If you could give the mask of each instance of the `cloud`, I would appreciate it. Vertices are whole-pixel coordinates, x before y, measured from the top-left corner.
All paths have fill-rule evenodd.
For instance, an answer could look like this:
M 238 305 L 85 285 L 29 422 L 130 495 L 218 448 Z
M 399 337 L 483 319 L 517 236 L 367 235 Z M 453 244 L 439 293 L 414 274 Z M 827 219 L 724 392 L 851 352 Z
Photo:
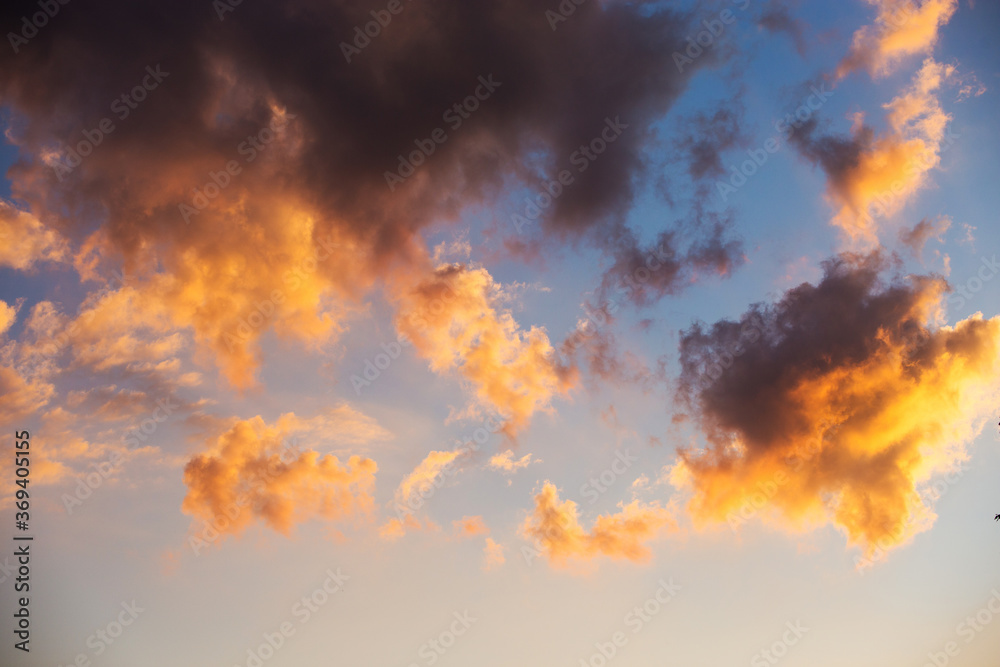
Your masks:
M 597 389 L 608 384 L 623 387 L 640 387 L 646 392 L 658 378 L 658 372 L 651 370 L 641 358 L 621 345 L 613 330 L 614 317 L 607 312 L 607 308 L 600 310 L 592 308 L 587 304 L 584 309 L 588 311 L 586 318 L 580 318 L 572 332 L 565 337 L 558 347 L 561 365 L 575 369 L 586 368 L 585 380 L 588 386 Z
M 537 459 L 532 462 L 532 454 L 526 454 L 519 459 L 515 459 L 513 450 L 508 450 L 493 455 L 488 462 L 491 469 L 501 471 L 508 474 L 527 467 L 532 463 L 540 463 L 541 461 Z
M 107 421 L 115 421 L 137 416 L 149 410 L 149 406 L 152 401 L 144 391 L 120 388 L 113 384 L 86 390 L 72 390 L 66 393 L 63 403 L 70 408 L 77 409 L 84 407 L 90 414 Z
M 421 531 L 436 532 L 441 528 L 427 518 L 422 524 L 419 519 L 412 514 L 406 514 L 400 518 L 391 518 L 379 528 L 379 535 L 384 539 L 393 541 L 405 536 L 407 531 Z
M 392 440 L 395 436 L 374 419 L 347 403 L 340 403 L 307 420 L 300 420 L 296 432 L 322 444 L 323 448 L 335 451 L 342 451 L 348 448 L 361 449 L 376 443 Z
M 881 220 L 894 214 L 926 184 L 928 172 L 939 165 L 950 116 L 944 112 L 934 92 L 954 73 L 954 68 L 927 59 L 908 88 L 886 105 L 889 129 L 880 135 L 863 124 L 859 116 L 849 137 L 816 136 L 818 124 L 814 117 L 790 138 L 806 158 L 822 167 L 828 178 L 826 196 L 836 211 L 833 221 L 853 240 L 871 245 L 876 243 Z
M 237 422 L 214 440 L 208 452 L 193 456 L 184 467 L 184 481 L 189 490 L 182 504 L 183 511 L 216 526 L 222 524 L 226 533 L 238 535 L 258 520 L 286 536 L 299 523 L 313 519 L 337 520 L 367 514 L 373 507 L 372 493 L 377 466 L 374 460 L 354 455 L 344 464 L 335 456 L 311 450 L 291 451 L 282 446 L 288 435 L 301 426 L 302 421 L 289 412 L 270 425 L 258 416 Z
M 552 398 L 569 391 L 575 381 L 573 370 L 559 365 L 554 359 L 552 346 L 544 329 L 532 326 L 527 332 L 520 327 L 509 310 L 503 307 L 506 296 L 503 286 L 495 282 L 485 269 L 456 264 L 439 266 L 431 275 L 411 289 L 400 289 L 397 294 L 398 312 L 396 322 L 397 329 L 411 341 L 418 353 L 429 361 L 431 370 L 439 373 L 456 371 L 471 387 L 476 401 L 461 416 L 478 416 L 491 409 L 505 416 L 504 430 L 512 435 L 522 430 L 536 411 L 550 411 Z
M 482 516 L 477 515 L 475 516 L 463 516 L 462 519 L 453 521 L 453 529 L 457 536 L 464 538 L 469 538 L 481 535 L 487 535 L 489 530 L 484 521 Z
M 912 228 L 899 230 L 899 241 L 905 246 L 917 257 L 921 256 L 925 244 L 932 238 L 940 241 L 945 233 L 951 226 L 951 219 L 946 216 L 940 216 L 932 220 L 925 217 Z
M 55 394 L 55 387 L 48 381 L 49 369 L 36 364 L 24 363 L 22 349 L 14 342 L 8 342 L 0 347 L 0 424 L 13 425 L 31 416 L 46 406 Z M 0 299 L 0 341 L 1 343 L 16 320 L 20 304 L 13 307 Z
M 465 452 L 461 449 L 450 451 L 431 451 L 401 482 L 396 492 L 397 501 L 404 504 L 412 498 L 420 497 L 430 489 L 434 488 L 436 483 L 443 474 L 454 474 L 454 461 Z
M 696 203 L 686 221 L 660 233 L 652 244 L 643 245 L 631 229 L 618 230 L 604 241 L 614 262 L 605 272 L 597 293 L 598 303 L 594 307 L 605 309 L 613 315 L 624 302 L 641 307 L 652 305 L 667 295 L 675 295 L 696 282 L 701 275 L 728 277 L 745 261 L 742 241 L 729 235 L 732 225 L 731 214 L 706 211 L 700 203 Z
M 39 261 L 62 262 L 68 257 L 68 244 L 57 232 L 48 228 L 36 217 L 29 212 L 20 210 L 8 202 L 0 199 L 0 266 L 6 266 L 20 270 L 28 270 Z
M 13 307 L 0 299 L 0 337 L 5 336 L 8 330 L 9 330 L 16 320 L 17 312 L 17 308 Z
M 39 378 L 24 377 L 17 369 L 8 366 L 0 365 L 0 423 L 12 425 L 31 416 L 49 403 L 55 393 L 55 389 L 53 385 Z
M 840 79 L 855 71 L 866 69 L 872 77 L 879 78 L 890 74 L 902 59 L 913 55 L 929 53 L 937 43 L 940 28 L 948 22 L 958 7 L 958 0 L 868 0 L 877 10 L 875 25 L 864 26 L 855 32 L 849 52 L 837 67 L 836 77 Z
M 485 543 L 483 558 L 483 570 L 490 571 L 498 568 L 505 563 L 504 549 L 502 545 L 487 536 Z
M 624 3 L 590 3 L 576 8 L 571 27 L 553 32 L 531 0 L 476 7 L 460 3 L 414 4 L 392 24 L 393 39 L 377 39 L 361 53 L 346 58 L 341 45 L 385 3 L 298 0 L 231 13 L 223 22 L 211 8 L 185 5 L 171 8 L 109 2 L 79 20 L 53 22 L 21 48 L 0 53 L 0 96 L 11 117 L 6 136 L 20 156 L 9 172 L 13 196 L 30 211 L 3 220 L 34 229 L 31 257 L 61 258 L 61 246 L 34 224 L 38 220 L 70 244 L 80 272 L 93 278 L 121 267 L 133 298 L 160 303 L 174 331 L 151 331 L 147 346 L 172 345 L 174 332 L 189 334 L 203 356 L 215 360 L 233 387 L 254 387 L 261 358 L 259 338 L 269 331 L 319 349 L 337 340 L 390 272 L 421 264 L 429 253 L 423 235 L 434 225 L 451 223 L 478 205 L 498 203 L 513 186 L 536 187 L 540 178 L 553 176 L 579 147 L 602 131 L 607 118 L 621 118 L 630 128 L 559 197 L 544 225 L 544 234 L 558 240 L 618 225 L 648 167 L 644 159 L 650 129 L 671 107 L 706 57 L 680 74 L 672 61 L 696 21 L 691 14 Z M 0 10 L 6 24 L 17 25 L 29 7 L 17 2 Z M 419 163 L 401 185 L 390 177 L 406 172 L 411 156 Z M 443 144 L 429 139 L 438 129 L 448 137 Z
M 712 113 L 699 112 L 682 124 L 679 133 L 682 137 L 674 141 L 674 150 L 686 157 L 688 171 L 692 180 L 699 180 L 708 177 L 718 177 L 725 173 L 721 155 L 726 150 L 746 145 L 747 139 L 741 127 L 743 108 L 734 103 L 721 106 Z
M 176 328 L 164 303 L 156 294 L 131 287 L 124 287 L 118 290 L 93 294 L 82 305 L 80 313 L 73 319 L 67 320 L 53 308 L 50 312 L 38 311 L 39 326 L 47 330 L 53 340 L 62 329 L 68 338 L 75 364 L 99 371 L 103 371 L 133 363 L 158 362 L 178 354 L 184 346 L 185 338 Z M 43 323 L 42 318 L 50 318 L 51 324 Z
M 779 2 L 770 2 L 765 8 L 758 21 L 758 25 L 773 34 L 783 32 L 791 38 L 799 55 L 805 57 L 806 49 L 805 32 L 807 28 L 806 24 L 800 19 L 793 17 L 789 8 Z
M 556 486 L 546 480 L 542 489 L 535 497 L 535 507 L 522 525 L 521 531 L 524 537 L 533 540 L 554 567 L 565 567 L 573 561 L 588 561 L 600 555 L 637 562 L 647 561 L 650 554 L 645 542 L 676 526 L 671 511 L 656 505 L 642 505 L 637 501 L 619 505 L 619 513 L 598 516 L 589 532 L 579 524 L 576 502 L 569 500 L 561 503 Z
M 767 506 L 761 517 L 791 530 L 804 530 L 830 523 L 844 531 L 850 543 L 870 553 L 876 544 L 885 547 L 903 544 L 932 524 L 935 514 L 919 492 L 937 475 L 952 471 L 967 457 L 966 446 L 977 435 L 997 404 L 1000 366 L 1000 316 L 985 321 L 979 313 L 952 326 L 936 326 L 948 284 L 941 277 L 913 276 L 885 281 L 879 275 L 888 267 L 885 258 L 877 255 L 844 255 L 824 262 L 824 278 L 816 285 L 805 283 L 787 292 L 777 304 L 752 306 L 737 323 L 722 319 L 706 331 L 699 324 L 682 333 L 679 398 L 693 409 L 709 446 L 704 451 L 682 450 L 671 480 L 692 493 L 689 509 L 697 524 L 734 520 L 749 506 Z

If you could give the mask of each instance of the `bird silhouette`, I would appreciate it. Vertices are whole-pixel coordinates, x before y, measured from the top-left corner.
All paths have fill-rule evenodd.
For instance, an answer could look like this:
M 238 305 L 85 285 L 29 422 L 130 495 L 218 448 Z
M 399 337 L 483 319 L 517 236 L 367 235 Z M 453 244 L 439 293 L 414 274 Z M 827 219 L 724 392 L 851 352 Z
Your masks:
M 996 521 L 1000 521 L 1000 514 L 997 514 L 995 518 Z

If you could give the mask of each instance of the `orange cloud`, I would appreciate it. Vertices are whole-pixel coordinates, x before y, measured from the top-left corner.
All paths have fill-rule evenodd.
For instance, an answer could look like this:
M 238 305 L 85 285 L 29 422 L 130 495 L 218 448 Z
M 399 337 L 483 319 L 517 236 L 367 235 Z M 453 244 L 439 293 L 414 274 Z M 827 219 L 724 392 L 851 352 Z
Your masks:
M 537 550 L 545 554 L 551 564 L 557 567 L 565 567 L 571 559 L 588 560 L 600 555 L 637 562 L 648 560 L 650 553 L 644 542 L 656 537 L 665 530 L 677 526 L 670 511 L 657 505 L 640 505 L 636 499 L 628 504 L 619 504 L 620 511 L 614 514 L 599 516 L 589 532 L 579 524 L 576 502 L 568 500 L 561 503 L 556 486 L 546 480 L 541 491 L 535 497 L 535 509 L 524 521 L 521 530 L 523 536 L 535 541 Z
M 26 377 L 15 368 L 0 364 L 0 424 L 13 424 L 32 415 L 48 404 L 56 392 L 54 386 L 41 378 Z
M 487 537 L 485 543 L 483 557 L 483 570 L 488 571 L 493 570 L 499 567 L 505 563 L 504 549 L 502 545 Z
M 792 530 L 808 530 L 830 522 L 846 533 L 849 543 L 871 553 L 875 546 L 898 546 L 932 525 L 935 515 L 920 493 L 936 476 L 951 472 L 967 458 L 966 447 L 990 417 L 1000 393 L 1000 316 L 985 321 L 979 313 L 952 326 L 931 326 L 940 315 L 947 284 L 940 278 L 914 277 L 884 285 L 879 275 L 886 263 L 876 255 L 863 258 L 846 256 L 825 263 L 826 274 L 819 285 L 804 284 L 788 292 L 777 306 L 756 308 L 743 316 L 743 323 L 759 318 L 767 332 L 755 343 L 739 342 L 741 323 L 721 321 L 706 332 L 697 327 L 682 335 L 681 397 L 693 406 L 711 446 L 702 451 L 682 450 L 670 481 L 691 491 L 690 512 L 699 525 L 750 517 L 759 509 L 761 519 Z M 732 349 L 741 349 L 729 367 L 713 377 L 702 372 L 707 362 Z
M 501 471 L 505 473 L 512 473 L 527 467 L 533 462 L 537 463 L 542 462 L 537 459 L 533 461 L 530 453 L 523 456 L 518 459 L 514 459 L 514 454 L 512 450 L 508 450 L 494 455 L 489 459 L 489 468 Z
M 377 465 L 372 459 L 353 456 L 344 464 L 337 457 L 312 450 L 290 452 L 281 446 L 287 436 L 303 425 L 303 421 L 288 413 L 269 426 L 260 416 L 237 422 L 217 438 L 209 452 L 192 457 L 183 470 L 188 492 L 182 504 L 183 511 L 209 522 L 222 532 L 238 535 L 255 521 L 261 521 L 286 536 L 296 524 L 313 518 L 340 519 L 369 512 L 373 507 L 372 493 Z
M 396 492 L 397 500 L 404 503 L 414 498 L 427 495 L 429 491 L 439 485 L 444 475 L 454 474 L 452 463 L 463 453 L 462 449 L 450 451 L 432 451 L 419 463 L 415 469 L 402 480 Z
M 379 535 L 384 539 L 392 541 L 396 540 L 404 536 L 407 531 L 422 531 L 435 532 L 441 529 L 439 526 L 427 518 L 423 523 L 412 514 L 406 514 L 399 518 L 391 518 L 379 528 Z
M 939 165 L 950 115 L 944 112 L 934 92 L 954 73 L 954 68 L 927 59 L 907 90 L 885 105 L 889 129 L 877 137 L 871 128 L 857 122 L 850 138 L 824 137 L 812 138 L 810 130 L 792 137 L 806 156 L 823 167 L 828 177 L 826 196 L 836 211 L 833 221 L 853 240 L 872 246 L 878 242 L 879 220 L 893 215 L 925 185 L 928 173 Z
M 839 63 L 835 76 L 840 79 L 857 70 L 866 69 L 872 77 L 882 77 L 888 75 L 902 59 L 916 54 L 929 53 L 937 42 L 940 28 L 948 22 L 958 7 L 958 0 L 868 0 L 877 10 L 876 25 L 864 26 L 855 32 L 849 54 Z
M 488 534 L 489 530 L 484 521 L 482 516 L 477 515 L 475 516 L 463 516 L 462 519 L 453 521 L 453 529 L 458 536 L 465 538 Z
M 20 210 L 0 198 L 0 266 L 6 266 L 20 270 L 30 269 L 37 261 L 62 261 L 67 258 L 68 244 L 57 232 L 47 227 L 35 216 L 28 212 Z
M 522 430 L 536 411 L 550 411 L 553 397 L 568 391 L 576 379 L 572 371 L 554 362 L 552 346 L 544 329 L 536 327 L 523 331 L 502 303 L 507 296 L 485 269 L 454 264 L 441 266 L 415 287 L 404 286 L 397 289 L 398 310 L 396 324 L 400 332 L 412 341 L 417 351 L 430 362 L 431 369 L 439 373 L 456 371 L 472 386 L 476 400 L 462 416 L 482 415 L 484 408 L 492 408 L 507 417 L 505 428 L 510 434 Z
M 17 310 L 16 308 L 11 306 L 0 299 L 0 337 L 4 336 L 16 320 Z
M 263 198 L 251 210 L 234 202 L 231 209 L 220 203 L 220 210 L 206 210 L 197 233 L 189 233 L 182 247 L 170 247 L 154 260 L 152 250 L 132 267 L 121 287 L 91 306 L 96 309 L 106 302 L 124 315 L 123 304 L 148 310 L 155 304 L 162 326 L 148 332 L 149 346 L 175 345 L 178 332 L 190 331 L 207 358 L 214 359 L 232 385 L 243 389 L 255 385 L 255 373 L 261 362 L 258 339 L 267 331 L 274 330 L 279 337 L 300 340 L 314 350 L 335 339 L 345 328 L 344 322 L 355 309 L 354 300 L 360 285 L 362 254 L 353 242 L 336 231 L 321 232 L 312 216 L 290 202 Z M 101 231 L 88 240 L 88 249 L 99 259 L 113 254 L 114 248 Z M 238 244 L 230 243 L 231 235 L 249 227 L 257 230 Z M 101 337 L 101 327 L 114 324 L 106 321 L 87 324 Z M 168 270 L 152 274 L 145 266 L 164 265 Z M 115 328 L 103 338 L 114 338 Z

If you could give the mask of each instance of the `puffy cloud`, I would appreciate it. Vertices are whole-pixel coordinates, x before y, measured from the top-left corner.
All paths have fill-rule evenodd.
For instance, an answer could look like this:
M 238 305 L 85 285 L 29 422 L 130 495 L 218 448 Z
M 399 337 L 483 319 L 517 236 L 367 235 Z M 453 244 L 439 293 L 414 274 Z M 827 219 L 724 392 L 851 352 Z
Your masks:
M 0 199 L 0 266 L 6 266 L 21 270 L 27 270 L 39 261 L 64 261 L 68 254 L 68 243 L 54 230 L 46 227 L 37 217 L 26 211 L 20 210 L 8 202 Z
M 787 292 L 777 305 L 754 305 L 738 322 L 721 320 L 706 331 L 700 325 L 682 333 L 680 397 L 693 407 L 709 445 L 704 451 L 683 450 L 671 476 L 672 483 L 691 489 L 690 511 L 698 524 L 727 520 L 739 523 L 760 507 L 760 517 L 796 531 L 832 523 L 846 533 L 849 543 L 865 550 L 902 544 L 933 523 L 934 515 L 920 492 L 936 475 L 954 470 L 967 456 L 965 448 L 994 409 L 1000 388 L 1000 316 L 986 321 L 979 313 L 952 326 L 935 326 L 947 287 L 943 278 L 917 276 L 885 282 L 879 277 L 887 262 L 878 255 L 861 256 L 845 255 L 825 262 L 823 279 L 816 285 L 805 283 Z M 725 358 L 725 368 L 713 363 Z
M 532 462 L 532 454 L 526 454 L 518 459 L 514 459 L 514 453 L 511 449 L 506 451 L 493 455 L 488 462 L 491 469 L 501 471 L 505 473 L 513 473 L 528 466 L 533 462 L 537 463 L 542 462 L 537 459 Z
M 505 296 L 502 286 L 496 283 L 485 269 L 456 264 L 440 266 L 427 278 L 411 289 L 400 289 L 396 297 L 399 305 L 396 326 L 413 344 L 418 353 L 427 359 L 435 372 L 457 371 L 471 386 L 476 400 L 462 416 L 476 416 L 491 408 L 505 416 L 505 431 L 513 435 L 522 430 L 535 412 L 550 410 L 553 397 L 567 392 L 575 382 L 574 370 L 560 365 L 554 359 L 552 346 L 544 329 L 532 326 L 527 332 L 520 328 L 510 311 L 502 307 Z
M 331 454 L 324 455 L 314 450 L 292 451 L 282 446 L 287 437 L 301 427 L 302 421 L 289 412 L 270 426 L 259 416 L 237 422 L 216 438 L 209 451 L 192 457 L 184 467 L 184 480 L 189 490 L 182 504 L 183 511 L 222 528 L 227 533 L 238 535 L 257 520 L 286 536 L 296 524 L 315 518 L 340 519 L 367 513 L 373 508 L 372 492 L 378 465 L 371 459 L 353 455 L 345 464 Z
M 894 215 L 926 182 L 928 172 L 939 164 L 950 116 L 945 113 L 934 93 L 955 69 L 928 59 L 915 76 L 910 87 L 886 105 L 889 129 L 879 136 L 869 127 L 858 121 L 849 137 L 816 136 L 817 122 L 812 119 L 790 138 L 808 159 L 822 167 L 828 176 L 827 197 L 836 210 L 833 222 L 844 230 L 851 239 L 868 244 L 877 243 L 878 219 Z
M 891 73 L 900 60 L 908 56 L 929 53 L 937 42 L 940 28 L 948 22 L 958 7 L 958 0 L 867 0 L 878 9 L 875 25 L 867 25 L 855 32 L 850 50 L 836 70 L 836 78 L 842 78 L 855 71 L 865 69 L 874 77 L 881 77 Z
M 504 549 L 502 545 L 487 536 L 485 543 L 483 557 L 483 570 L 488 571 L 498 568 L 505 563 Z
M 522 524 L 521 532 L 525 537 L 532 540 L 553 566 L 565 567 L 575 560 L 587 561 L 599 555 L 638 562 L 648 560 L 650 553 L 645 542 L 676 526 L 672 513 L 667 509 L 654 504 L 644 506 L 635 500 L 627 504 L 619 504 L 619 513 L 598 516 L 589 532 L 580 525 L 576 503 L 570 500 L 560 501 L 557 488 L 547 480 L 535 498 L 535 508 Z

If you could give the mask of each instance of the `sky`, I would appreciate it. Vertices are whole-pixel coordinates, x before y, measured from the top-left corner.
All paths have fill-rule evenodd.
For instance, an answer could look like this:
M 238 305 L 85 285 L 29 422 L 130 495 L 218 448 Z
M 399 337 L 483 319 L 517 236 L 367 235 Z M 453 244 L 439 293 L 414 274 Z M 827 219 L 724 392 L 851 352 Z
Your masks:
M 1000 328 L 998 134 L 1000 5 L 982 0 L 809 0 L 413 2 L 409 0 L 149 2 L 6 2 L 0 12 L 7 43 L 0 51 L 0 422 L 7 433 L 0 465 L 0 664 L 18 666 L 582 666 L 995 667 L 1000 656 L 999 470 Z

